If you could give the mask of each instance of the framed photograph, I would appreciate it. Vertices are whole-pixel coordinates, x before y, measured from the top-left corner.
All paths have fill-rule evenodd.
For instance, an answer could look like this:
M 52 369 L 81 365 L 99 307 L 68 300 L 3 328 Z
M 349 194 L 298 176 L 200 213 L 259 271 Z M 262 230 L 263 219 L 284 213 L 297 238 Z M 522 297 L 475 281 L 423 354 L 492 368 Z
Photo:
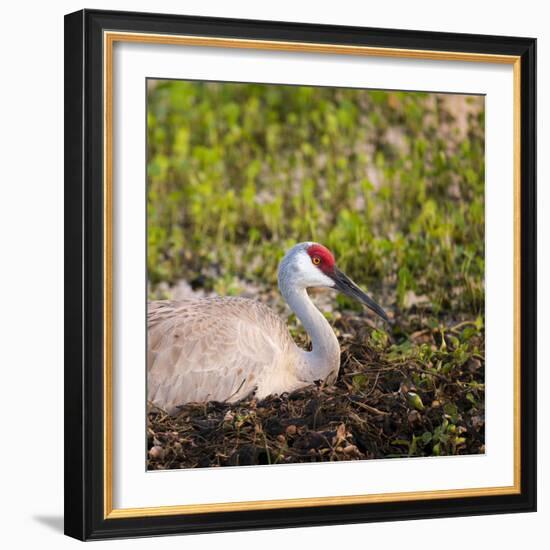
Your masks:
M 81 540 L 532 511 L 536 508 L 536 452 L 535 39 L 86 10 L 65 17 L 65 438 L 65 531 Z

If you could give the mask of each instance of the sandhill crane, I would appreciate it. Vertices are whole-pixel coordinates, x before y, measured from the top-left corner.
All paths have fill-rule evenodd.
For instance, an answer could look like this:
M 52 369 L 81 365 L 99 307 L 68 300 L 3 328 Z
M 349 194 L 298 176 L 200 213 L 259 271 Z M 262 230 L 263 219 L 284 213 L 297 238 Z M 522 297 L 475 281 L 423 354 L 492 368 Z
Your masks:
M 254 393 L 261 400 L 269 395 L 293 391 L 321 380 L 332 383 L 336 378 L 340 364 L 340 346 L 330 324 L 309 298 L 307 289 L 314 287 L 334 288 L 358 300 L 388 322 L 388 318 L 382 308 L 336 267 L 334 257 L 328 249 L 318 243 L 304 242 L 296 245 L 287 252 L 279 265 L 278 280 L 280 292 L 305 328 L 312 342 L 312 351 L 300 349 L 293 340 L 284 322 L 268 306 L 253 300 L 235 297 L 218 297 L 179 301 L 150 301 L 148 308 L 148 401 L 174 415 L 184 403 L 212 401 L 236 402 Z

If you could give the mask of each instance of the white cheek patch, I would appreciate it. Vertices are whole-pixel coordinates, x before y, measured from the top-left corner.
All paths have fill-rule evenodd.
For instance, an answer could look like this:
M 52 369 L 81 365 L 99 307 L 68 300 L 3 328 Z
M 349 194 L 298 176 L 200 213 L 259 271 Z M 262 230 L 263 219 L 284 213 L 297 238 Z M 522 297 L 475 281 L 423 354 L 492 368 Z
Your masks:
M 335 283 L 331 278 L 326 275 L 317 267 L 313 264 L 311 258 L 306 251 L 304 251 L 297 255 L 296 262 L 296 267 L 298 272 L 297 281 L 306 288 L 311 287 L 334 287 Z

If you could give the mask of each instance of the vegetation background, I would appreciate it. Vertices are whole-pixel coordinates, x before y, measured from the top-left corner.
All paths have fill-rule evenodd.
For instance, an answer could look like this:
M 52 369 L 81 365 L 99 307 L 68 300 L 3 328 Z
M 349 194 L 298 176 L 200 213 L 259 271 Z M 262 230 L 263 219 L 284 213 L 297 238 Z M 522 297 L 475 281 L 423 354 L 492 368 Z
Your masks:
M 148 274 L 150 299 L 179 298 L 212 294 L 243 295 L 267 302 L 289 320 L 289 328 L 297 340 L 307 346 L 307 337 L 276 291 L 277 266 L 285 250 L 301 240 L 321 241 L 334 252 L 339 267 L 370 292 L 396 322 L 391 334 L 355 303 L 328 290 L 313 297 L 334 326 L 343 350 L 341 374 L 334 388 L 312 388 L 296 395 L 272 397 L 259 404 L 253 399 L 237 405 L 187 405 L 175 419 L 155 409 L 149 412 L 149 468 L 166 468 L 475 453 L 484 452 L 484 97 L 478 96 L 299 86 L 151 80 L 148 84 Z

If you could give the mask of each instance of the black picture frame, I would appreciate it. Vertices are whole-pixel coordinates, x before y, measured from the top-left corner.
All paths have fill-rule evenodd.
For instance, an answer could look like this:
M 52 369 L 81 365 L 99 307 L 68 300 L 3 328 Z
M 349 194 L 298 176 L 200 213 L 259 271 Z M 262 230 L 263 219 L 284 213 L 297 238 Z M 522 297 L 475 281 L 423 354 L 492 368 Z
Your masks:
M 65 523 L 65 534 L 81 540 L 319 525 L 536 511 L 536 320 L 537 302 L 536 277 L 536 39 L 524 38 L 288 23 L 141 13 L 84 10 L 65 16 Z M 104 403 L 103 357 L 104 335 L 104 263 L 103 155 L 104 139 L 103 116 L 103 34 L 104 30 L 342 45 L 519 56 L 521 65 L 520 250 L 520 314 L 521 336 L 520 357 L 521 491 L 516 494 L 306 507 L 143 517 L 104 518 L 104 438 L 103 425 Z

